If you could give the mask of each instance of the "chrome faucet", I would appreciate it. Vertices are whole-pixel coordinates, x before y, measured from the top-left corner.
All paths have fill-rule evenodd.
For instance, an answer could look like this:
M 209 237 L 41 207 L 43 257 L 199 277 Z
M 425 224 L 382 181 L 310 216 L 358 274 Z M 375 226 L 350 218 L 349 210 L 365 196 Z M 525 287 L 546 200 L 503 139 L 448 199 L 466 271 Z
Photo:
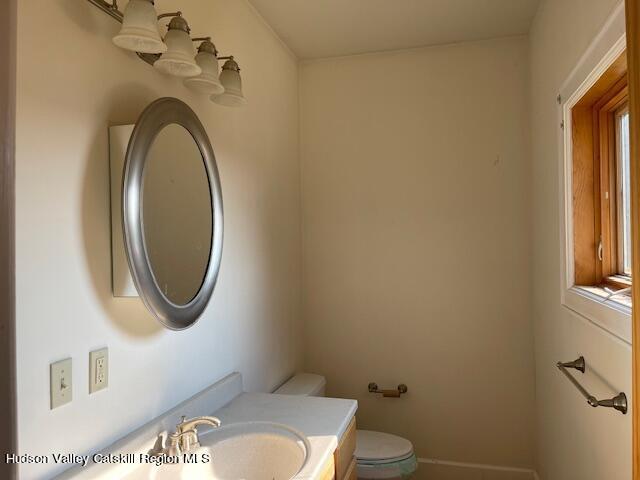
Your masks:
M 216 428 L 222 424 L 218 418 L 209 416 L 196 417 L 188 420 L 183 416 L 181 422 L 176 427 L 176 431 L 168 436 L 166 444 L 162 448 L 162 436 L 159 436 L 158 440 L 150 452 L 153 455 L 165 455 L 172 456 L 179 455 L 200 447 L 197 429 L 199 425 L 207 425 Z

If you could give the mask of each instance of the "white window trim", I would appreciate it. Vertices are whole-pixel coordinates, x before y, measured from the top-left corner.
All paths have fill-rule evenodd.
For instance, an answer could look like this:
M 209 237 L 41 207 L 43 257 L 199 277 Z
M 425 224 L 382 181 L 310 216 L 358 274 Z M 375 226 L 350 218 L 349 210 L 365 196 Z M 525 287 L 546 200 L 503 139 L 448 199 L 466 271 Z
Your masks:
M 572 144 L 572 125 L 571 110 L 576 104 L 626 48 L 624 1 L 621 2 L 614 11 L 560 89 L 559 104 L 560 121 L 564 128 L 559 128 L 560 212 L 560 245 L 562 265 L 561 272 L 561 304 L 580 315 L 626 343 L 631 344 L 632 335 L 631 308 L 612 301 L 606 301 L 594 294 L 575 286 L 573 231 Z

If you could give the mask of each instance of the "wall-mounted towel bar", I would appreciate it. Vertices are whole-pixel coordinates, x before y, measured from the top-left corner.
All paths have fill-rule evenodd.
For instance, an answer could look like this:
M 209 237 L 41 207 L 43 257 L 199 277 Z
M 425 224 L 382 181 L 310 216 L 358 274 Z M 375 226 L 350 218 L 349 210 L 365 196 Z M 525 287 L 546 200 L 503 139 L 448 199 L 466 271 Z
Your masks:
M 627 398 L 625 394 L 621 392 L 616 396 L 610 399 L 602 400 L 598 400 L 585 389 L 573 376 L 567 369 L 570 368 L 575 369 L 583 373 L 585 372 L 586 364 L 584 357 L 580 357 L 572 362 L 558 362 L 556 366 L 571 382 L 580 392 L 587 401 L 590 406 L 595 407 L 604 407 L 613 408 L 623 414 L 627 414 Z

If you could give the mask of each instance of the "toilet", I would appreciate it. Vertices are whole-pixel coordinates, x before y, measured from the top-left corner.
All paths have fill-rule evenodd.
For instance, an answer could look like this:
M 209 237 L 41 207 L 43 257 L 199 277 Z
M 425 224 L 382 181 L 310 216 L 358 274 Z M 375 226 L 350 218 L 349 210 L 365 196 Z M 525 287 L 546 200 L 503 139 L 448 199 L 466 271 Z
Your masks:
M 401 437 L 387 433 L 364 430 L 357 430 L 356 441 L 357 477 L 361 480 L 374 480 L 381 479 L 390 480 L 411 478 L 417 467 L 417 461 L 410 441 Z M 315 374 L 303 373 L 294 376 L 273 393 L 287 395 L 325 396 L 326 377 Z

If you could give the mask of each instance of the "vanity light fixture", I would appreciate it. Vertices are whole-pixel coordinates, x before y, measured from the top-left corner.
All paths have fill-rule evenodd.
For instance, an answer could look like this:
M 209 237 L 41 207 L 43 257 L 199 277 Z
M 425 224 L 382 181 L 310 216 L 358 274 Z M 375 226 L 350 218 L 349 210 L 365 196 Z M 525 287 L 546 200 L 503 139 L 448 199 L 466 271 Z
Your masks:
M 242 82 L 240 74 L 240 69 L 238 63 L 235 61 L 233 55 L 229 57 L 223 57 L 219 58 L 227 60 L 223 66 L 220 76 L 220 81 L 224 89 L 224 93 L 217 95 L 212 95 L 211 100 L 218 104 L 226 106 L 244 106 L 247 102 L 242 91 Z
M 202 41 L 198 49 L 198 52 L 195 58 L 196 63 L 200 66 L 202 73 L 195 77 L 188 78 L 184 80 L 185 85 L 193 89 L 209 95 L 221 95 L 225 90 L 219 79 L 219 73 L 217 51 L 209 36 L 202 38 L 194 38 L 193 41 Z
M 136 52 L 156 54 L 167 52 L 167 46 L 161 38 L 158 26 L 158 17 L 154 5 L 153 0 L 130 0 L 125 9 L 122 21 L 122 27 L 120 31 L 113 39 L 114 44 L 124 49 Z
M 218 57 L 218 53 L 210 37 L 202 37 L 191 39 L 189 27 L 181 12 L 169 13 L 157 15 L 153 0 L 129 0 L 124 13 L 118 9 L 117 0 L 87 0 L 93 5 L 119 22 L 123 24 L 121 30 L 113 39 L 114 44 L 122 48 L 136 52 L 139 58 L 164 73 L 185 78 L 185 85 L 209 95 L 211 100 L 218 104 L 228 106 L 241 106 L 247 103 L 242 91 L 242 84 L 239 65 L 232 56 Z M 172 16 L 165 39 L 161 39 L 157 20 Z M 226 60 L 219 75 L 218 74 L 218 60 Z M 193 41 L 201 41 L 197 55 L 193 45 Z

